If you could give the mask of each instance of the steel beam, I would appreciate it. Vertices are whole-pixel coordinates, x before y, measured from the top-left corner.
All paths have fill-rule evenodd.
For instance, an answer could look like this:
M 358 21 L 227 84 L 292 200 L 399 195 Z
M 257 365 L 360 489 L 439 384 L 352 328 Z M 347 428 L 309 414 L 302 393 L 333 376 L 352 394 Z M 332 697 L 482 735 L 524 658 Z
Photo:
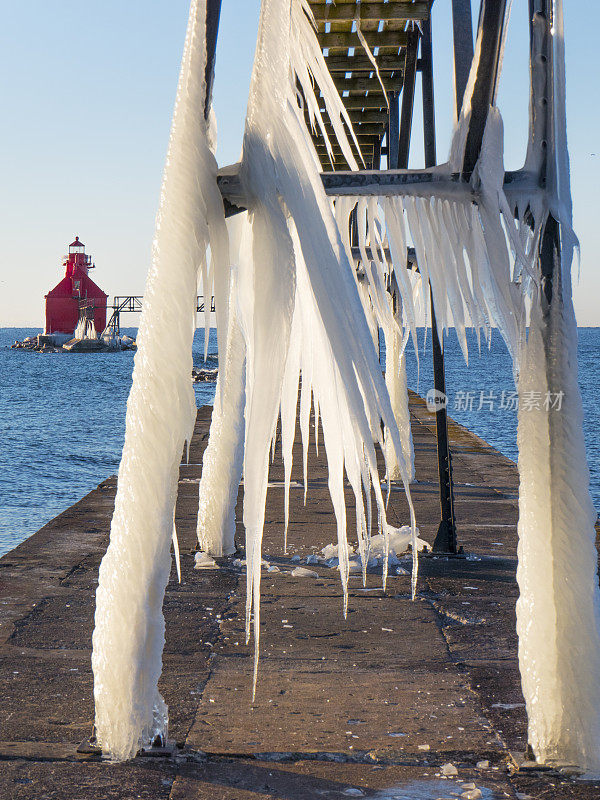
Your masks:
M 436 409 L 436 434 L 440 506 L 440 521 L 433 547 L 434 552 L 456 555 L 458 551 L 454 506 L 452 468 L 448 431 L 447 410 L 445 405 Z M 425 162 L 425 166 L 432 169 L 437 163 L 436 142 L 432 45 L 430 20 L 422 24 L 421 50 L 422 74 L 423 123 Z M 439 396 L 446 396 L 444 355 L 443 346 L 438 333 L 433 294 L 430 286 L 430 297 L 434 388 Z
M 542 191 L 556 191 L 557 187 L 552 185 L 556 179 L 551 170 L 551 161 L 554 157 L 553 151 L 556 145 L 553 135 L 557 113 L 564 113 L 564 109 L 557 110 L 553 91 L 554 79 L 554 63 L 551 32 L 553 21 L 553 5 L 551 0 L 529 0 L 530 20 L 530 51 L 533 99 L 530 126 L 530 145 L 534 152 L 528 154 L 538 171 L 538 183 Z M 561 282 L 561 225 L 550 212 L 541 235 L 538 254 L 541 276 L 542 295 L 540 299 L 547 325 L 551 324 L 549 311 L 552 303 L 562 303 Z
M 360 72 L 365 72 L 369 74 L 373 72 L 373 65 L 369 58 L 365 55 L 362 46 L 353 55 L 343 54 L 331 54 L 326 57 L 326 64 L 331 74 L 351 72 L 354 75 Z M 401 72 L 403 67 L 403 58 L 399 55 L 379 54 L 376 60 L 381 74 Z
M 402 32 L 387 29 L 380 32 L 367 30 L 361 31 L 370 48 L 379 48 L 379 52 L 386 52 L 390 55 L 398 53 L 399 49 L 406 46 L 408 40 L 406 34 Z M 337 51 L 346 51 L 350 48 L 360 49 L 362 45 L 356 31 L 347 31 L 343 32 L 328 32 L 318 33 L 317 36 L 320 46 L 333 54 Z
M 506 6 L 506 0 L 482 0 L 478 33 L 480 56 L 471 102 L 471 114 L 466 141 L 462 173 L 462 178 L 469 182 L 480 154 L 489 110 L 494 101 L 496 90 Z
M 399 95 L 395 92 L 389 92 L 387 96 L 389 104 L 389 117 L 387 129 L 387 155 L 388 169 L 398 169 L 399 145 L 400 118 L 399 116 Z
M 361 2 L 360 13 L 361 21 L 370 20 L 378 21 L 385 20 L 403 21 L 413 19 L 425 19 L 429 13 L 429 4 L 421 0 L 417 2 L 392 2 Z M 327 4 L 313 0 L 309 3 L 316 20 L 331 21 L 353 21 L 357 13 L 355 3 Z
M 221 6 L 221 0 L 207 0 L 206 19 L 206 38 L 207 58 L 205 71 L 206 93 L 204 114 L 207 119 L 212 99 L 212 91 L 214 78 L 217 42 L 219 26 Z
M 380 169 L 381 165 L 381 138 L 377 137 L 374 141 L 373 148 L 373 169 Z
M 402 102 L 398 150 L 398 168 L 403 169 L 408 168 L 413 113 L 418 51 L 420 34 L 416 28 L 409 33 L 405 59 L 404 80 L 402 94 Z
M 561 261 L 560 225 L 556 219 L 550 214 L 546 222 L 540 243 L 539 256 L 541 275 L 541 286 L 543 294 L 543 301 L 546 308 L 550 307 L 553 301 L 553 289 L 554 279 L 560 275 Z
M 388 196 L 414 194 L 421 196 L 436 196 L 469 195 L 476 203 L 478 194 L 460 179 L 460 175 L 456 174 L 446 178 L 430 170 L 365 170 L 349 171 L 321 172 L 321 179 L 326 193 L 331 196 Z M 217 182 L 224 199 L 227 217 L 246 210 L 246 199 L 238 176 L 239 163 L 218 170 Z M 509 196 L 512 191 L 527 192 L 532 195 L 540 191 L 537 174 L 521 171 L 505 172 L 504 187 Z
M 431 167 L 435 165 L 437 160 L 436 149 L 435 120 L 434 95 L 431 23 L 429 19 L 422 22 L 421 51 L 421 63 L 423 110 L 424 153 L 426 167 Z
M 433 545 L 433 551 L 450 555 L 458 554 L 457 535 L 455 521 L 451 456 L 448 433 L 447 410 L 445 404 L 436 409 L 436 439 L 437 445 L 440 510 L 441 518 Z M 432 291 L 430 287 L 433 368 L 434 378 L 434 387 L 439 396 L 446 396 L 445 371 L 443 348 L 438 332 Z
M 474 53 L 472 26 L 471 0 L 452 0 L 454 59 L 455 87 L 457 116 L 460 116 L 464 95 L 468 80 Z

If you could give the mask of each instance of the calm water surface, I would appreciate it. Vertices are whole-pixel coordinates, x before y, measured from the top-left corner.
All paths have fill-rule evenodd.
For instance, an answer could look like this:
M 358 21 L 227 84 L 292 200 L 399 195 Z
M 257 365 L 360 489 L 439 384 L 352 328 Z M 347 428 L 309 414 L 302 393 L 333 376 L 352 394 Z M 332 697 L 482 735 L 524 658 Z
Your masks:
M 124 434 L 126 402 L 130 387 L 134 352 L 79 354 L 73 353 L 45 354 L 9 349 L 14 340 L 39 333 L 42 329 L 0 329 L 0 440 L 3 444 L 0 459 L 0 555 L 7 552 L 75 502 L 118 469 Z M 197 405 L 213 403 L 215 383 L 195 384 Z M 203 364 L 204 330 L 197 330 L 194 343 L 194 363 L 199 366 Z M 216 366 L 216 331 L 211 331 L 209 342 L 209 367 Z M 123 332 L 135 336 L 135 328 Z
M 117 471 L 123 442 L 126 401 L 130 387 L 134 353 L 68 354 L 41 354 L 9 349 L 13 341 L 41 331 L 32 329 L 0 329 L 0 435 L 3 446 L 0 458 L 0 554 L 5 553 L 94 488 L 101 481 Z M 465 366 L 456 338 L 452 333 L 446 340 L 446 372 L 450 414 L 516 461 L 516 413 L 500 408 L 499 397 L 513 390 L 510 360 L 500 336 L 494 336 L 489 351 L 486 346 L 479 355 L 475 338 L 470 339 L 470 367 Z M 585 434 L 595 507 L 600 511 L 600 371 L 597 366 L 600 349 L 600 329 L 579 329 L 580 384 L 584 400 Z M 409 385 L 424 395 L 432 385 L 430 341 L 421 355 L 419 371 L 412 347 L 407 358 Z M 195 384 L 198 406 L 213 402 L 214 384 Z M 203 359 L 204 331 L 197 330 L 194 347 L 194 363 L 200 367 Z M 215 366 L 216 343 L 214 330 L 209 340 L 210 366 Z M 478 411 L 481 392 L 499 399 Z M 459 408 L 465 398 L 473 398 L 472 409 Z
M 514 389 L 511 359 L 499 333 L 493 333 L 490 347 L 483 343 L 480 353 L 475 335 L 468 335 L 469 355 L 469 367 L 465 364 L 456 335 L 452 331 L 445 339 L 446 388 L 448 397 L 448 409 L 450 416 L 476 433 L 514 461 L 518 460 L 516 438 L 517 412 L 501 408 L 502 393 L 505 392 L 505 401 Z M 600 371 L 598 364 L 600 357 L 600 328 L 578 328 L 579 384 L 583 399 L 584 415 L 584 433 L 591 480 L 591 490 L 596 509 L 600 513 Z M 424 396 L 433 385 L 431 344 L 429 335 L 425 353 L 420 352 L 418 367 L 412 344 L 407 347 L 407 370 L 409 385 Z M 422 352 L 423 331 L 419 331 L 419 344 Z

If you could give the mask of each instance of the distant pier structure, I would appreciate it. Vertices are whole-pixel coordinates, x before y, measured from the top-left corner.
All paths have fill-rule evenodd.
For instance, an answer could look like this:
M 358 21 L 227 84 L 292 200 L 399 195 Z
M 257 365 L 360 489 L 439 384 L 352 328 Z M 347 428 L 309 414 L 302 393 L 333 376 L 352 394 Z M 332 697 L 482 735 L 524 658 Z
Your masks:
M 120 318 L 122 313 L 141 313 L 143 300 L 143 296 L 139 295 L 131 295 L 127 296 L 115 296 L 113 304 L 110 308 L 113 310 L 103 334 L 114 336 L 119 336 L 121 331 L 121 322 Z M 205 313 L 205 299 L 203 295 L 197 296 L 196 313 Z M 215 300 L 213 295 L 210 299 L 210 309 L 211 313 L 215 313 Z
M 107 303 L 108 296 L 89 276 L 89 270 L 95 267 L 90 256 L 85 253 L 85 246 L 77 236 L 69 246 L 68 254 L 64 258 L 65 276 L 45 297 L 46 305 L 45 334 L 67 334 L 72 336 L 82 317 L 94 323 L 95 330 L 101 334 L 106 325 Z

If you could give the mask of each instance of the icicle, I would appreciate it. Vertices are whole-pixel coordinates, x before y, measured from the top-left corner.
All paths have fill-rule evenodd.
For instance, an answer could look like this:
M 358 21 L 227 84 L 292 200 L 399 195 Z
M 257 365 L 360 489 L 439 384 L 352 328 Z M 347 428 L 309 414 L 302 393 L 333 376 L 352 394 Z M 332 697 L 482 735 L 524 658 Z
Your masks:
M 210 328 L 210 299 L 206 299 L 212 291 L 212 282 L 209 277 L 206 254 L 205 252 L 201 254 L 200 269 L 200 275 L 204 300 L 204 346 L 203 350 L 204 356 L 204 361 L 206 362 L 208 355 L 209 338 Z
M 400 332 L 396 327 L 384 329 L 386 345 L 386 382 L 394 415 L 400 434 L 404 459 L 408 469 L 410 482 L 414 480 L 414 451 L 412 439 L 410 417 L 408 405 L 408 395 L 405 358 L 401 351 L 403 342 Z M 388 435 L 385 437 L 388 468 L 388 479 L 395 481 L 401 479 L 401 473 L 400 466 L 397 462 Z
M 235 552 L 235 510 L 242 469 L 245 423 L 244 418 L 246 349 L 237 300 L 243 264 L 240 260 L 240 266 L 231 273 L 230 311 L 228 317 L 228 331 L 225 353 L 221 355 L 215 400 L 212 415 L 208 446 L 204 452 L 201 479 L 199 485 L 199 502 L 197 522 L 197 533 L 200 550 L 212 556 L 223 556 Z M 240 250 L 247 245 L 249 233 L 246 229 Z M 247 226 L 247 220 L 243 219 L 242 224 Z
M 174 522 L 173 524 L 172 539 L 173 547 L 178 579 L 178 583 L 181 584 L 181 572 L 180 553 L 176 527 Z
M 386 88 L 382 80 L 377 62 L 362 32 L 360 25 L 360 3 L 357 7 L 355 19 L 356 31 L 361 44 L 368 58 L 373 65 L 376 75 L 381 87 L 388 108 L 389 110 L 389 101 Z
M 287 358 L 281 398 L 281 424 L 282 454 L 284 462 L 284 552 L 287 552 L 287 547 L 289 519 L 289 497 L 291 476 L 293 461 L 293 448 L 296 426 L 296 415 L 298 400 L 301 353 L 301 336 L 302 336 L 300 311 L 298 302 L 296 302 L 290 337 L 290 346 Z
M 271 466 L 274 463 L 276 446 L 277 436 L 276 438 L 277 430 L 277 423 L 275 423 L 275 428 L 272 435 L 270 451 L 271 454 L 270 459 Z
M 394 198 L 394 202 L 386 197 L 383 201 L 383 211 L 392 259 L 394 275 L 402 300 L 402 308 L 407 317 L 410 328 L 417 360 L 419 351 L 416 322 L 415 304 L 413 290 L 407 274 L 407 247 L 404 220 L 404 211 L 401 198 Z
M 304 495 L 304 506 L 307 502 L 308 482 L 308 459 L 309 437 L 309 429 L 310 411 L 312 403 L 312 389 L 309 377 L 310 373 L 306 367 L 306 361 L 303 360 L 300 409 L 300 424 L 303 454 L 303 473 Z
M 316 26 L 308 0 L 290 0 L 290 45 L 288 53 L 291 68 L 301 85 L 304 97 L 308 101 L 311 123 L 316 119 L 327 146 L 329 156 L 332 163 L 334 159 L 330 139 L 326 129 L 315 93 L 312 77 L 319 88 L 337 141 L 347 162 L 351 169 L 358 169 L 343 123 L 345 123 L 358 153 L 361 153 L 357 137 L 354 133 L 348 112 L 341 99 L 324 59 L 320 45 L 315 34 Z M 313 159 L 316 167 L 320 169 L 314 148 L 310 147 L 305 156 Z M 305 136 L 308 134 L 304 124 L 300 133 Z
M 277 421 L 294 306 L 295 284 L 293 250 L 284 215 L 275 197 L 267 189 L 261 199 L 250 203 L 251 211 L 254 296 L 252 308 L 248 311 L 253 323 L 252 337 L 247 341 L 248 359 L 246 374 L 246 421 L 244 467 L 244 523 L 246 534 L 247 582 L 247 636 L 249 632 L 251 607 L 254 618 L 255 668 L 253 694 L 256 684 L 260 630 L 259 610 L 261 565 L 261 548 L 267 487 L 269 447 Z M 252 152 L 261 145 L 252 135 L 253 127 L 249 118 L 244 143 L 244 157 L 251 173 L 245 175 L 246 189 L 249 196 L 261 186 L 261 176 L 252 173 L 261 162 L 259 154 Z M 250 117 L 255 102 L 262 110 L 265 99 L 254 75 L 248 116 Z M 261 15 L 261 26 L 265 24 Z
M 258 653 L 258 618 L 260 555 L 266 486 L 265 449 L 280 401 L 284 375 L 283 347 L 287 345 L 293 303 L 292 276 L 296 275 L 296 301 L 303 313 L 303 365 L 308 362 L 309 384 L 303 370 L 301 400 L 301 428 L 307 441 L 311 386 L 318 401 L 329 468 L 329 486 L 337 520 L 340 573 L 346 598 L 349 571 L 343 474 L 345 461 L 350 462 L 353 453 L 367 459 L 380 512 L 385 514 L 372 438 L 372 423 L 377 417 L 394 426 L 393 416 L 374 349 L 368 345 L 369 333 L 361 308 L 355 279 L 336 228 L 331 202 L 326 198 L 300 108 L 295 100 L 295 75 L 288 85 L 281 81 L 296 57 L 290 50 L 299 37 L 290 30 L 289 8 L 274 0 L 263 1 L 256 58 L 252 80 L 245 137 L 242 174 L 254 226 L 261 223 L 255 234 L 255 263 L 260 266 L 261 306 L 256 298 L 254 341 L 249 342 L 249 363 L 247 389 L 247 427 L 244 473 L 244 517 L 247 539 L 248 574 L 247 595 L 247 631 L 254 613 L 255 660 Z M 292 259 L 286 254 L 273 258 L 269 251 L 281 248 L 288 238 L 280 203 L 290 215 L 290 232 L 297 240 Z M 293 24 L 307 27 L 314 41 L 309 19 L 304 14 L 292 15 Z M 397 430 L 395 434 L 396 454 L 403 459 Z

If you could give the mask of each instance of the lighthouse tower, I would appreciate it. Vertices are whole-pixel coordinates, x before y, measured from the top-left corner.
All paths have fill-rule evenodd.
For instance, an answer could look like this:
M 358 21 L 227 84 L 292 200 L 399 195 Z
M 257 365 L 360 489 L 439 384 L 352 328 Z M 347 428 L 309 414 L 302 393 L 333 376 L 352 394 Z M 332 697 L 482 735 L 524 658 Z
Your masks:
M 64 257 L 65 277 L 45 296 L 46 304 L 46 313 L 45 334 L 73 334 L 80 319 L 84 317 L 93 322 L 97 332 L 101 334 L 106 324 L 107 295 L 89 278 L 88 271 L 94 267 L 91 257 L 85 253 L 85 245 L 77 238 L 69 245 L 69 253 Z

